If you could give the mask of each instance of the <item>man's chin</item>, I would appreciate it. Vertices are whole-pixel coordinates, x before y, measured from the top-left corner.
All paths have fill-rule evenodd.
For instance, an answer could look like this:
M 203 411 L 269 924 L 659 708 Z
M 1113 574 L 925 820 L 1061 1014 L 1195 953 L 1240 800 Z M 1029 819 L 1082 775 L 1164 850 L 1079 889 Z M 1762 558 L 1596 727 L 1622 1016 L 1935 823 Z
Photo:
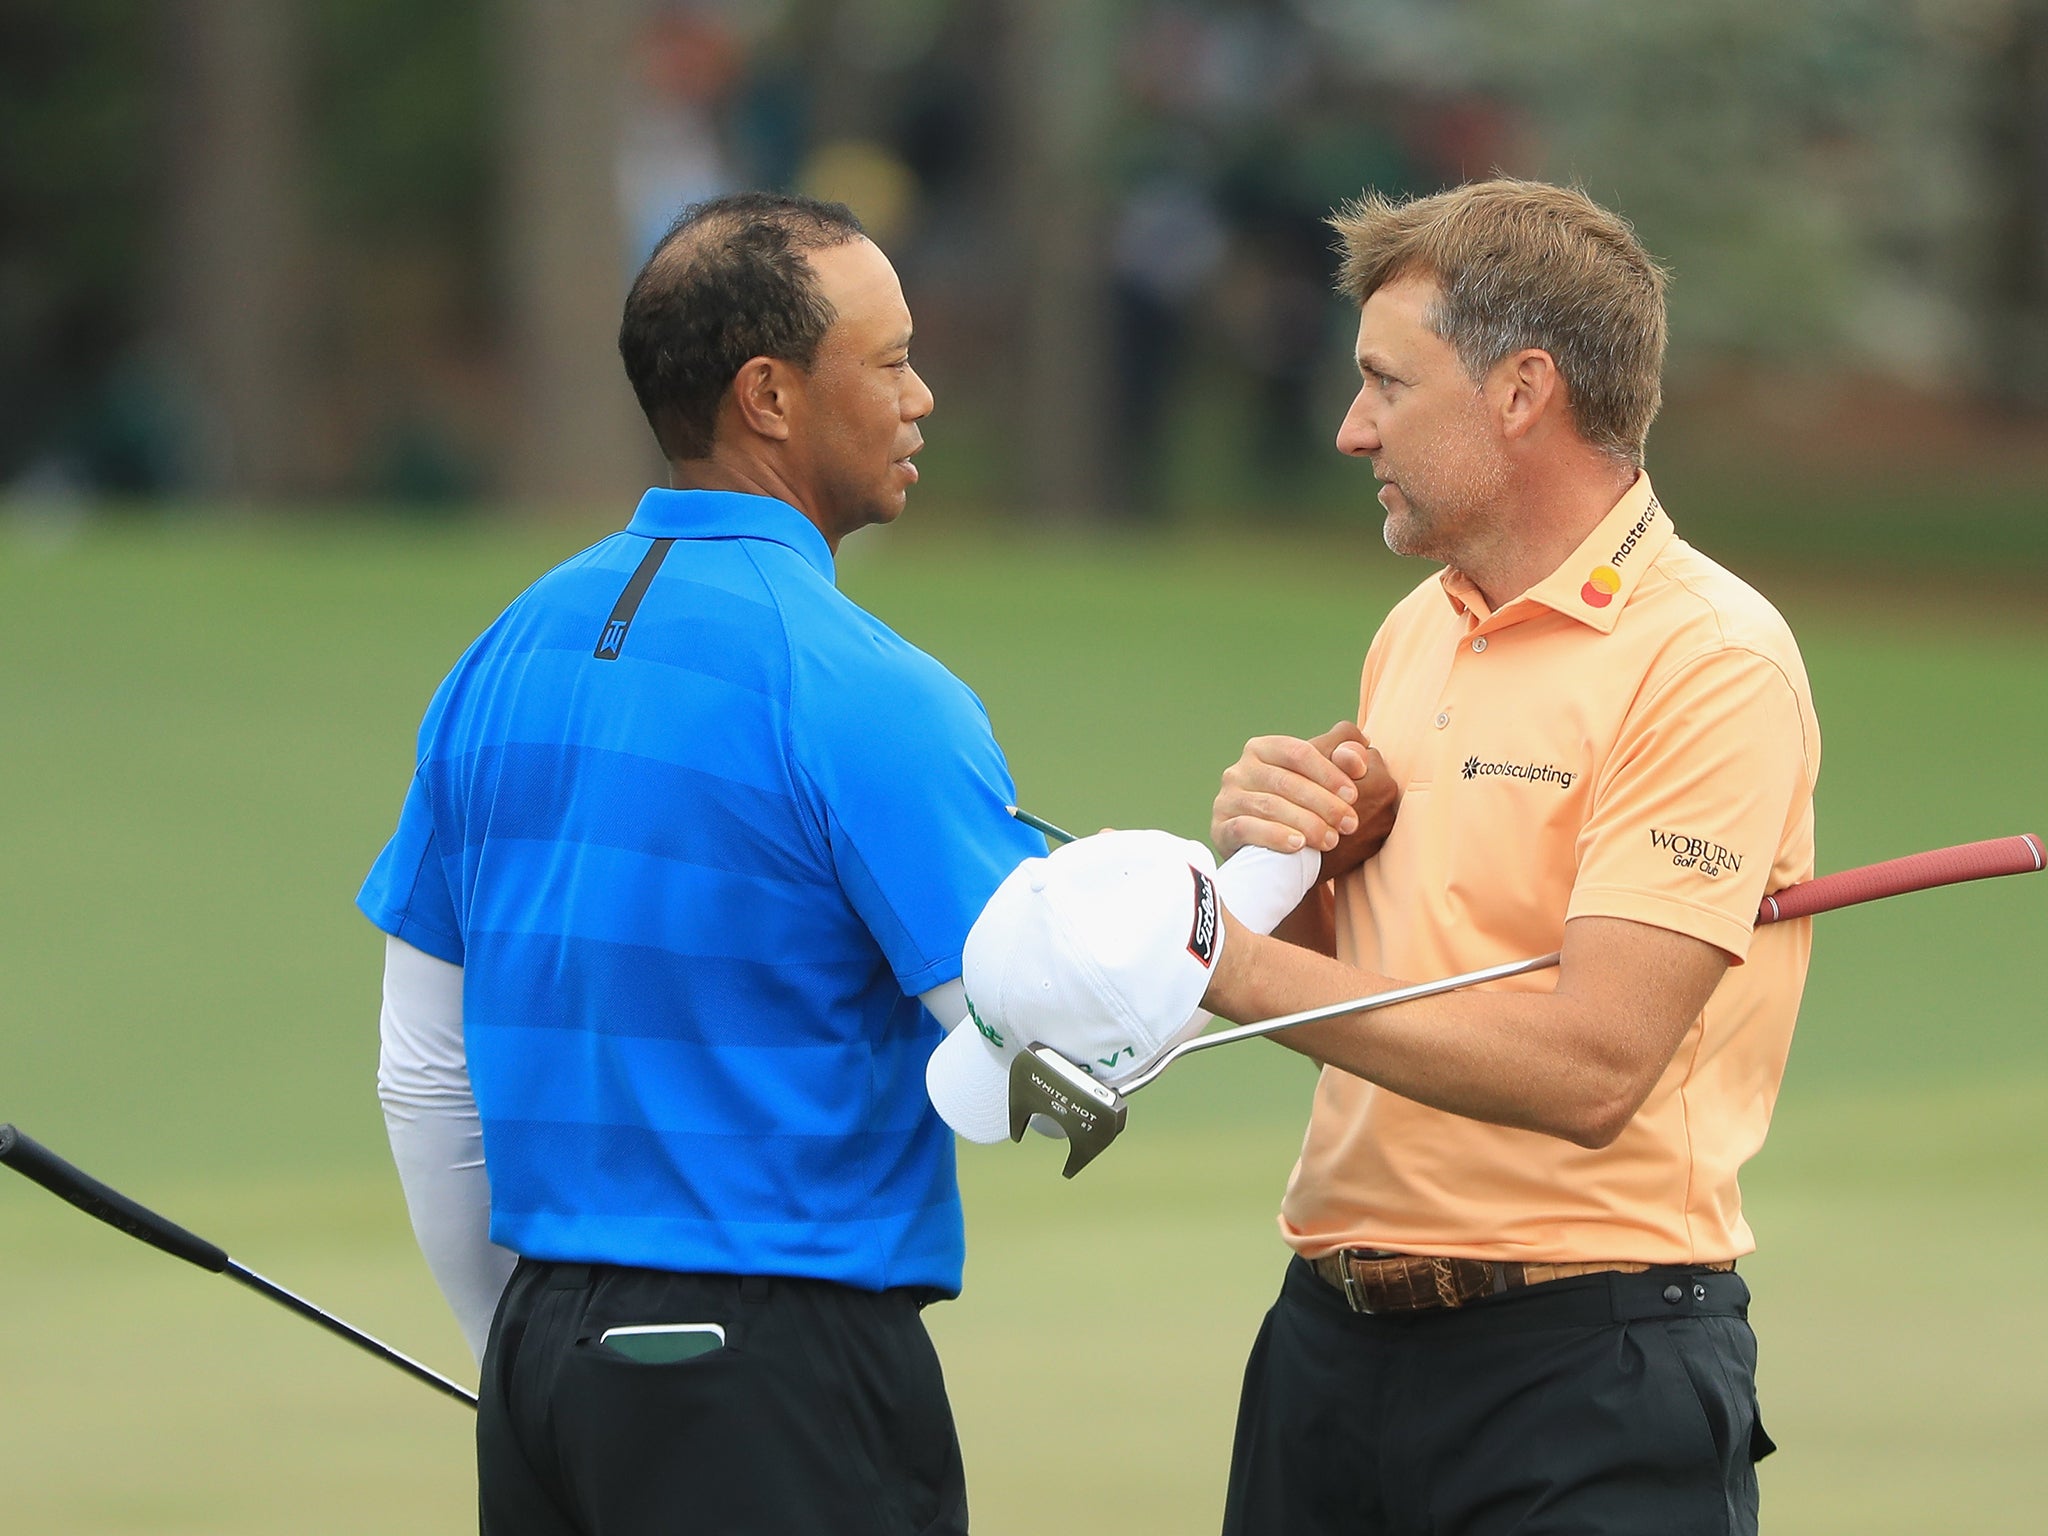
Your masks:
M 907 490 L 900 489 L 872 499 L 864 506 L 858 525 L 864 527 L 885 526 L 894 522 L 907 508 Z
M 1383 541 L 1391 552 L 1404 557 L 1418 557 L 1425 553 L 1423 537 L 1409 509 L 1405 507 L 1398 510 L 1388 510 L 1383 526 Z

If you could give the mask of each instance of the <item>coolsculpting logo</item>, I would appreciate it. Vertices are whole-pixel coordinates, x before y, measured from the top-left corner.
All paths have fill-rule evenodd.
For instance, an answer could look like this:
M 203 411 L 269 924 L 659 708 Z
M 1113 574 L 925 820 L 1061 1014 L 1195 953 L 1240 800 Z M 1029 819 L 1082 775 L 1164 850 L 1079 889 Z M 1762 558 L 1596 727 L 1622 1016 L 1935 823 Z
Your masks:
M 1199 870 L 1189 865 L 1194 883 L 1194 909 L 1193 922 L 1187 950 L 1205 969 L 1212 965 L 1215 955 L 1218 926 L 1218 899 L 1213 882 Z
M 1475 755 L 1468 758 L 1462 766 L 1460 775 L 1468 781 L 1480 777 L 1500 777 L 1523 780 L 1534 783 L 1553 783 L 1568 791 L 1577 776 L 1573 771 L 1558 769 L 1554 765 L 1482 760 Z
M 1693 836 L 1651 829 L 1650 836 L 1654 847 L 1671 853 L 1674 866 L 1693 869 L 1708 878 L 1716 878 L 1723 872 L 1740 871 L 1743 856 L 1720 844 Z
M 1619 591 L 1621 583 L 1620 567 L 1630 556 L 1661 512 L 1661 506 L 1653 495 L 1649 501 L 1643 514 L 1629 530 L 1606 563 L 1594 567 L 1582 588 L 1580 596 L 1590 607 L 1601 608 L 1608 606 Z

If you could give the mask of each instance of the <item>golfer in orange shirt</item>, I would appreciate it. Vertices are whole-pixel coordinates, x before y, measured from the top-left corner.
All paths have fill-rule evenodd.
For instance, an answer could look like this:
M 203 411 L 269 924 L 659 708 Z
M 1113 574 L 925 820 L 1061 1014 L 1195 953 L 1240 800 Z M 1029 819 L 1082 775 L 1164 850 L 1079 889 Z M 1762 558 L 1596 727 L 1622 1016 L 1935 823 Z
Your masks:
M 1762 893 L 1811 876 L 1818 732 L 1798 648 L 1765 599 L 1680 539 L 1641 466 L 1665 351 L 1663 276 L 1624 221 L 1572 190 L 1503 179 L 1400 204 L 1369 196 L 1337 214 L 1362 383 L 1337 445 L 1373 465 L 1390 548 L 1443 565 L 1389 614 L 1365 658 L 1358 719 L 1314 740 L 1256 738 L 1225 776 L 1211 829 L 1219 857 L 1247 844 L 1326 849 L 1325 882 L 1272 939 L 1229 925 L 1207 1007 L 1249 1021 L 1561 948 L 1558 970 L 1276 1035 L 1325 1067 L 1280 1224 L 1296 1254 L 1248 1364 L 1225 1514 L 1226 1533 L 1722 1533 L 1757 1529 L 1756 1460 L 1772 1448 L 1758 1417 L 1747 1289 L 1733 1265 L 1754 1247 L 1735 1179 L 1763 1140 L 1784 1065 L 1810 950 L 1808 922 L 1751 928 Z

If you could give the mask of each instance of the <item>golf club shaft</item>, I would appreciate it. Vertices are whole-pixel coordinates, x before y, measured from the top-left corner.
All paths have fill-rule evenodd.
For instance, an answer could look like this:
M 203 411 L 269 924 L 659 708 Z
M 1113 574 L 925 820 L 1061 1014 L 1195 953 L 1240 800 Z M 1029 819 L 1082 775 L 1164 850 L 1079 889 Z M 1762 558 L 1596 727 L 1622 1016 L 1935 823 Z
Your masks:
M 460 1384 L 329 1313 L 285 1288 L 230 1259 L 224 1272 L 243 1285 L 402 1370 L 431 1387 L 475 1409 L 477 1397 Z
M 1756 920 L 1758 925 L 1810 916 L 1897 895 L 1977 879 L 2040 871 L 2048 862 L 2039 836 L 2023 834 L 1904 856 L 1794 884 L 1764 898 Z M 1356 1014 L 1556 966 L 1562 957 L 1556 953 L 1489 967 L 1437 981 L 1420 983 L 1199 1036 L 1171 1048 L 1147 1069 L 1116 1088 L 1125 1096 L 1150 1083 L 1177 1059 L 1197 1051 L 1333 1017 Z
M 1430 982 L 1419 983 L 1202 1035 L 1175 1045 L 1144 1071 L 1115 1087 L 1119 1094 L 1128 1095 L 1150 1083 L 1177 1059 L 1200 1050 L 1275 1033 L 1295 1026 L 1335 1017 L 1366 1012 L 1556 966 L 1562 956 L 1555 952 L 1543 956 L 1505 963 Z
M 13 1126 L 0 1123 L 0 1162 L 82 1211 L 128 1235 L 212 1273 L 222 1273 L 342 1337 L 449 1396 L 475 1407 L 477 1398 L 459 1384 L 239 1264 L 222 1249 L 84 1173 Z
M 1070 843 L 1078 840 L 1075 835 L 1013 804 L 1006 809 L 1017 821 L 1060 843 Z

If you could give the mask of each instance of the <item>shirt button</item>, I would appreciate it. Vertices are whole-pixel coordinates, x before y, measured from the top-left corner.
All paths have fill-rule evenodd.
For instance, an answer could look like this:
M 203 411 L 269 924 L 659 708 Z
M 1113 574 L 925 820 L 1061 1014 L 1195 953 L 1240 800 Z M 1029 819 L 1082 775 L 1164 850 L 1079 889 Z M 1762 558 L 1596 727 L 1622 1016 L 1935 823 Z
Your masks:
M 1440 729 L 1444 728 L 1448 725 L 1449 717 L 1448 712 L 1440 712 L 1435 718 L 1435 726 Z
M 1483 653 L 1487 648 L 1488 642 L 1486 637 L 1480 636 L 1474 638 L 1471 642 L 1471 650 L 1475 653 Z

